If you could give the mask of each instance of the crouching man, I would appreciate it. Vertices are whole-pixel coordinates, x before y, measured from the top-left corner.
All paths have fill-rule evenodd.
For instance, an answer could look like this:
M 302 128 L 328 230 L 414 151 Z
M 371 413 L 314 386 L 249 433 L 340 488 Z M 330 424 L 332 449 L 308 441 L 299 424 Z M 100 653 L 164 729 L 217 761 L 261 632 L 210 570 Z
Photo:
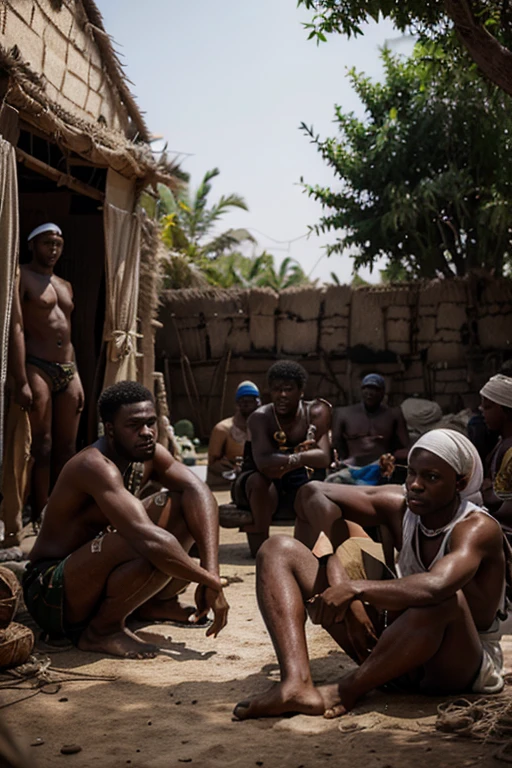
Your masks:
M 106 434 L 66 463 L 49 498 L 41 528 L 30 557 L 23 581 L 25 599 L 28 610 L 43 630 L 52 636 L 67 636 L 79 649 L 135 658 L 156 656 L 157 648 L 143 642 L 125 627 L 125 619 L 135 611 L 140 619 L 180 621 L 184 624 L 201 622 L 212 609 L 215 619 L 206 634 L 216 636 L 227 622 L 228 606 L 222 591 L 218 570 L 218 512 L 216 503 L 207 486 L 156 442 L 157 420 L 153 398 L 149 390 L 134 382 L 120 382 L 104 390 L 99 401 L 99 410 Z M 184 608 L 178 603 L 177 594 L 190 582 L 198 583 L 195 608 Z M 141 502 L 134 494 L 151 478 L 165 486 L 163 491 Z M 199 552 L 200 565 L 186 554 L 195 541 Z
M 478 500 L 483 473 L 479 455 L 466 437 L 450 430 L 435 430 L 421 437 L 409 454 L 405 496 L 401 487 L 355 487 L 314 483 L 299 491 L 308 495 L 311 527 L 340 534 L 344 525 L 346 541 L 329 555 L 330 540 L 324 535 L 317 541 L 316 556 L 300 541 L 275 536 L 262 546 L 257 561 L 257 585 L 259 605 L 277 653 L 282 682 L 265 694 L 237 705 L 234 714 L 240 719 L 296 712 L 333 717 L 347 713 L 367 692 L 391 682 L 406 690 L 455 694 L 466 691 L 496 693 L 503 688 L 499 621 L 504 618 L 505 578 L 507 562 L 503 536 L 497 521 L 470 500 Z M 359 666 L 333 685 L 314 687 L 311 677 L 304 629 L 306 605 L 314 622 L 322 624 Z M 398 553 L 397 579 L 373 553 L 375 545 L 360 526 L 387 525 Z M 325 503 L 314 505 L 315 496 L 325 496 Z

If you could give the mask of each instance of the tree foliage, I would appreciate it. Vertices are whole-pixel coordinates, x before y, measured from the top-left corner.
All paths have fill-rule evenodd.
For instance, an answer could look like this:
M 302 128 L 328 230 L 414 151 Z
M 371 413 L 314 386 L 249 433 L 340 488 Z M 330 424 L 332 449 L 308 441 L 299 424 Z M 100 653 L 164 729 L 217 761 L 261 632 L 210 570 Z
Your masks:
M 362 34 L 362 25 L 370 20 L 391 19 L 400 31 L 412 30 L 422 41 L 435 39 L 439 36 L 444 37 L 447 31 L 454 31 L 474 61 L 488 78 L 506 92 L 512 95 L 512 8 L 507 0 L 298 0 L 298 4 L 313 12 L 312 21 L 305 25 L 309 32 L 309 37 L 321 41 L 326 41 L 326 34 L 341 33 L 350 36 Z
M 413 55 L 407 60 L 385 49 L 382 54 L 385 76 L 383 83 L 376 83 L 352 70 L 349 75 L 353 87 L 365 107 L 366 116 L 364 121 L 336 106 L 336 118 L 341 138 L 320 139 L 307 125 L 301 125 L 342 184 L 338 190 L 316 186 L 305 187 L 309 194 L 322 204 L 325 213 L 314 230 L 318 232 L 336 231 L 337 241 L 327 248 L 330 253 L 341 253 L 347 249 L 354 253 L 354 267 L 373 266 L 377 258 L 385 255 L 388 260 L 387 278 L 463 274 L 473 268 L 482 267 L 501 274 L 511 252 L 512 119 L 509 115 L 508 96 L 479 77 L 475 67 L 453 47 L 444 49 L 435 43 L 416 44 Z

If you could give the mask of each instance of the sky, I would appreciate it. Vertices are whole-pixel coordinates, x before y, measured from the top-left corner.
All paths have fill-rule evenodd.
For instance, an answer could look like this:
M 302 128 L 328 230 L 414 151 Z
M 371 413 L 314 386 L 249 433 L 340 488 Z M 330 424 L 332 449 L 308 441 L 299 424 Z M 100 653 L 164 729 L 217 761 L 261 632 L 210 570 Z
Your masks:
M 387 42 L 399 50 L 403 45 L 392 25 L 386 22 L 366 27 L 364 37 L 349 40 L 335 35 L 320 46 L 309 40 L 301 23 L 309 20 L 309 13 L 297 9 L 295 0 L 216 0 L 150 0 L 143 4 L 134 0 L 96 0 L 131 83 L 134 94 L 151 133 L 164 136 L 170 154 L 175 154 L 191 177 L 191 186 L 196 187 L 207 170 L 217 167 L 222 171 L 212 187 L 211 200 L 235 192 L 245 197 L 250 212 L 237 211 L 223 218 L 222 229 L 246 227 L 257 240 L 256 253 L 264 249 L 274 254 L 278 265 L 287 255 L 298 261 L 309 276 L 326 282 L 334 271 L 342 283 L 351 281 L 352 263 L 348 255 L 326 257 L 321 245 L 335 240 L 335 235 L 304 237 L 321 216 L 321 206 L 301 191 L 300 178 L 311 184 L 336 185 L 335 179 L 308 138 L 298 128 L 303 121 L 323 137 L 336 135 L 333 120 L 335 103 L 361 117 L 364 112 L 345 75 L 351 66 L 377 79 L 381 75 L 379 48 Z M 380 273 L 360 270 L 360 276 L 376 283 Z

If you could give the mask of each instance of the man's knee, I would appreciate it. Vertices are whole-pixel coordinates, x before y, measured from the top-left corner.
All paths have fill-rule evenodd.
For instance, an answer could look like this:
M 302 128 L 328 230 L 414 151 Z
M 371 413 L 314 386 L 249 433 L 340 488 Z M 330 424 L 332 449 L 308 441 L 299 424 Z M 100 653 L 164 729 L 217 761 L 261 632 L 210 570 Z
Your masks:
M 260 548 L 257 554 L 256 564 L 260 567 L 272 562 L 278 561 L 281 564 L 289 560 L 296 555 L 298 549 L 304 546 L 301 543 L 289 536 L 278 534 L 266 540 Z
M 50 460 L 52 449 L 52 437 L 50 432 L 33 432 L 31 446 L 31 451 L 32 455 L 37 462 L 49 462 Z
M 318 481 L 311 481 L 301 486 L 296 495 L 294 505 L 298 515 L 307 516 L 309 505 L 322 493 L 321 488 L 321 483 Z

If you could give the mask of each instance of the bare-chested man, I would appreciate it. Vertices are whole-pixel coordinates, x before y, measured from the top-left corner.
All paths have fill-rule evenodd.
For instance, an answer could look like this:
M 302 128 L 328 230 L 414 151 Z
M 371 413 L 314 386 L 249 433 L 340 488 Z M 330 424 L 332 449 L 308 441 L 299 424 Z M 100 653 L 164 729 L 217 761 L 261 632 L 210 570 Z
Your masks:
M 48 498 L 51 483 L 55 481 L 64 465 L 75 452 L 77 431 L 83 404 L 83 390 L 76 367 L 74 351 L 71 341 L 71 315 L 73 308 L 73 292 L 70 284 L 54 274 L 54 268 L 62 253 L 64 242 L 60 228 L 56 224 L 47 223 L 33 230 L 28 238 L 32 259 L 28 265 L 21 265 L 19 291 L 21 319 L 14 312 L 11 339 L 12 350 L 10 367 L 15 386 L 14 400 L 29 412 L 32 437 L 31 451 L 34 461 L 32 472 L 31 495 L 32 521 L 38 521 Z
M 235 394 L 235 411 L 234 415 L 223 420 L 216 424 L 211 434 L 208 447 L 208 464 L 207 483 L 210 488 L 229 488 L 233 478 L 229 475 L 235 475 L 238 467 L 238 461 L 242 458 L 245 442 L 247 438 L 247 421 L 249 417 L 261 404 L 260 392 L 257 387 L 252 381 L 247 380 L 240 383 Z
M 330 461 L 330 405 L 323 400 L 304 401 L 304 388 L 308 377 L 302 365 L 291 361 L 279 361 L 270 367 L 267 378 L 272 403 L 259 407 L 248 419 L 248 438 L 245 444 L 244 457 L 241 473 L 235 481 L 232 492 L 233 500 L 239 508 L 251 509 L 254 522 L 242 528 L 246 532 L 251 553 L 254 557 L 262 543 L 268 538 L 271 521 L 277 510 L 285 508 L 292 513 L 297 490 L 312 477 L 314 470 L 326 470 Z
M 480 392 L 482 400 L 481 409 L 488 429 L 497 432 L 501 438 L 489 458 L 489 476 L 484 482 L 484 501 L 495 517 L 500 521 L 510 540 L 512 536 L 512 377 L 498 373 L 486 383 Z
M 45 632 L 53 636 L 64 635 L 81 649 L 137 658 L 155 656 L 156 648 L 143 642 L 126 628 L 125 619 L 136 610 L 138 619 L 180 621 L 184 624 L 200 622 L 212 609 L 215 621 L 206 634 L 216 636 L 226 623 L 228 607 L 221 588 L 218 570 L 218 509 L 211 492 L 193 473 L 156 442 L 157 420 L 153 398 L 149 390 L 134 382 L 121 382 L 106 389 L 99 400 L 99 412 L 105 427 L 105 436 L 70 459 L 63 469 L 51 494 L 23 581 L 25 599 L 29 612 Z M 197 582 L 196 609 L 179 606 L 176 596 L 188 582 Z M 133 494 L 151 478 L 169 489 L 140 502 Z M 199 550 L 200 565 L 187 554 L 195 541 Z
M 409 437 L 405 420 L 400 407 L 392 408 L 383 403 L 385 392 L 385 381 L 379 374 L 373 373 L 363 377 L 361 388 L 362 399 L 360 403 L 333 409 L 332 442 L 338 458 L 342 463 L 356 467 L 363 467 L 375 462 L 384 454 L 391 454 L 400 461 L 405 461 L 409 444 Z
M 495 693 L 503 688 L 500 620 L 504 617 L 506 560 L 503 535 L 496 520 L 474 503 L 483 475 L 480 457 L 466 437 L 450 430 L 435 430 L 422 436 L 410 452 L 405 497 L 401 486 L 359 487 L 314 483 L 300 489 L 310 502 L 302 507 L 310 512 L 301 521 L 303 534 L 310 539 L 324 532 L 335 542 L 346 539 L 333 555 L 319 548 L 317 557 L 302 543 L 285 536 L 273 537 L 261 548 L 257 562 L 257 587 L 259 604 L 277 654 L 281 670 L 281 682 L 265 694 L 238 704 L 234 714 L 241 719 L 295 712 L 333 717 L 347 713 L 367 692 L 391 682 L 405 690 L 446 693 L 474 692 Z M 320 623 L 360 666 L 333 685 L 315 688 L 312 681 L 305 637 L 305 604 L 314 622 Z M 368 539 L 361 525 L 387 525 L 398 554 L 396 579 L 380 560 L 369 555 L 378 545 Z M 379 575 L 368 573 L 376 564 Z M 354 545 L 360 557 L 354 558 Z

